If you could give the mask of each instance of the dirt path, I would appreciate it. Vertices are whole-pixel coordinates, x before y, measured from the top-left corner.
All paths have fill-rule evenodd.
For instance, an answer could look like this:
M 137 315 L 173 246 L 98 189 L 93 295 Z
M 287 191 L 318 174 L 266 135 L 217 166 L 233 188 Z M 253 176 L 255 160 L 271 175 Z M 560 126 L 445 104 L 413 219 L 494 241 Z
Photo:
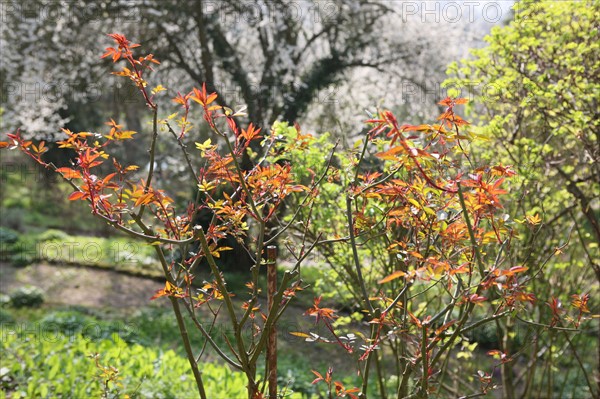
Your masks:
M 23 268 L 16 268 L 7 263 L 0 263 L 0 292 L 6 294 L 22 285 L 32 285 L 43 289 L 46 294 L 46 303 L 60 305 L 78 305 L 96 308 L 103 308 L 108 307 L 125 310 L 137 308 L 150 305 L 150 297 L 158 290 L 164 287 L 164 283 L 144 278 L 131 276 L 111 271 L 81 267 L 50 265 L 44 263 L 31 265 Z

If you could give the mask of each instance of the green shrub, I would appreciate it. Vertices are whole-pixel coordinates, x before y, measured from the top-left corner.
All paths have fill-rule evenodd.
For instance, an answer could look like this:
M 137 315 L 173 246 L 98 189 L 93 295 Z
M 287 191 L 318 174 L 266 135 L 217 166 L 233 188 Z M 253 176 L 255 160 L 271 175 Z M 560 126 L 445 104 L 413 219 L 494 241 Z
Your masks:
M 50 229 L 38 234 L 22 234 L 16 241 L 8 229 L 3 229 L 8 232 L 7 237 L 11 239 L 12 244 L 3 244 L 0 240 L 0 260 L 9 260 L 14 267 L 23 267 L 38 261 L 61 264 L 84 265 L 124 272 L 147 277 L 154 277 L 161 276 L 161 271 L 155 266 L 156 262 L 153 248 L 136 241 L 119 238 L 106 238 L 91 236 L 72 236 L 60 230 Z
M 34 235 L 25 234 L 18 237 L 18 241 L 10 245 L 8 249 L 7 254 L 12 265 L 16 267 L 24 267 L 33 263 L 38 260 L 37 241 L 37 237 Z
M 14 318 L 10 312 L 4 309 L 0 308 L 0 324 L 14 323 Z
M 129 343 L 142 343 L 137 332 L 137 326 L 133 323 L 127 323 L 117 320 L 102 320 L 85 314 L 80 311 L 74 310 L 54 311 L 40 319 L 40 325 L 43 331 L 50 335 L 58 335 L 71 338 L 79 334 L 89 340 L 98 341 L 108 339 L 119 339 Z
M 22 398 L 43 397 L 70 397 L 74 398 L 95 397 L 122 397 L 127 394 L 132 398 L 182 398 L 196 395 L 195 384 L 186 359 L 177 355 L 171 350 L 163 351 L 156 348 L 149 348 L 136 344 L 128 345 L 121 339 L 114 340 L 91 341 L 80 334 L 71 338 L 41 339 L 43 336 L 32 336 L 28 334 L 26 339 L 16 334 L 6 334 L 6 339 L 1 341 L 0 356 L 3 360 L 0 397 Z M 246 396 L 245 379 L 242 373 L 231 371 L 228 366 L 206 363 L 202 367 L 207 394 L 211 398 L 242 398 Z M 104 391 L 99 369 L 89 355 L 97 354 L 100 366 L 117 368 L 120 386 L 112 383 L 108 383 L 108 390 Z
M 28 254 L 24 253 L 15 253 L 17 254 L 13 254 L 10 258 L 10 262 L 14 267 L 18 267 L 20 268 L 28 266 L 34 263 L 37 259 L 37 258 Z
M 126 272 L 150 277 L 159 276 L 162 272 L 155 265 L 154 249 L 136 241 L 119 238 L 106 238 L 90 236 L 71 236 L 57 230 L 48 230 L 35 237 L 35 243 L 31 246 L 22 248 L 35 248 L 34 254 L 44 261 L 52 263 L 86 265 L 100 268 Z
M 23 286 L 13 291 L 10 295 L 10 302 L 12 306 L 17 308 L 26 307 L 37 307 L 41 306 L 44 302 L 44 292 L 40 288 L 33 286 Z
M 2 225 L 14 230 L 23 231 L 24 225 L 24 220 L 26 213 L 25 209 L 19 206 L 12 207 L 8 207 L 2 206 L 0 209 L 0 213 L 2 216 L 1 221 Z M 5 186 L 7 193 L 10 189 Z
M 0 308 L 5 307 L 9 305 L 10 305 L 10 298 L 9 296 L 4 294 L 0 294 Z
M 58 311 L 50 313 L 41 319 L 41 323 L 47 325 L 53 325 L 61 330 L 66 331 L 76 331 L 78 332 L 82 330 L 82 326 L 92 321 L 93 319 L 79 312 L 75 311 Z
M 499 349 L 499 337 L 497 327 L 494 323 L 488 323 L 474 329 L 468 334 L 470 341 L 478 343 L 480 348 L 489 349 Z
M 50 229 L 38 235 L 37 239 L 39 242 L 56 241 L 65 241 L 69 239 L 70 237 L 68 234 L 60 230 L 52 229 Z
M 11 254 L 14 253 L 15 244 L 19 239 L 18 233 L 13 230 L 4 227 L 0 227 L 0 260 L 5 260 L 10 259 Z
M 17 242 L 19 238 L 19 236 L 17 232 L 11 229 L 0 227 L 0 244 L 13 244 Z

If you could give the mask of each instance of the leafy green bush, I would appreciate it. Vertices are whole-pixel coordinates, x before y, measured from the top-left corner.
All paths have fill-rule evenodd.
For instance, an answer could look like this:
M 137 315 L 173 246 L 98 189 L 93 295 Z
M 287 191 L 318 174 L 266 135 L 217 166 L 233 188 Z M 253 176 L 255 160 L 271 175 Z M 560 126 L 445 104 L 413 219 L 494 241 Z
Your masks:
M 11 244 L 5 254 L 8 258 L 13 266 L 18 267 L 24 267 L 33 263 L 38 260 L 37 245 L 37 237 L 32 234 L 22 234 L 15 243 Z
M 0 308 L 10 305 L 10 298 L 9 296 L 4 294 L 0 294 Z
M 71 236 L 56 230 L 49 230 L 36 237 L 37 244 L 36 251 L 40 259 L 53 263 L 85 265 L 125 272 L 150 277 L 154 277 L 160 275 L 158 268 L 153 267 L 156 262 L 151 248 L 134 241 L 117 238 L 107 238 L 83 236 Z
M 169 309 L 161 308 L 146 308 L 137 312 L 129 318 L 130 323 L 135 326 L 136 330 L 135 342 L 143 345 L 169 347 L 177 347 L 179 342 L 179 335 L 175 319 L 169 311 Z M 198 337 L 191 337 L 193 345 L 202 345 L 202 340 Z
M 54 327 L 61 331 L 68 332 L 78 332 L 82 331 L 85 325 L 95 320 L 79 312 L 71 311 L 58 311 L 56 312 L 52 312 L 41 319 L 41 324 L 50 327 Z
M 8 246 L 2 245 L 0 252 L 2 256 L 8 259 L 15 267 L 23 267 L 38 261 L 44 261 L 52 263 L 90 266 L 124 272 L 147 277 L 161 276 L 160 269 L 153 267 L 156 262 L 152 249 L 135 241 L 118 238 L 106 238 L 90 236 L 72 236 L 62 231 L 54 229 L 50 229 L 38 234 L 22 234 L 18 239 Z
M 0 324 L 11 323 L 15 322 L 14 321 L 14 318 L 10 312 L 4 309 L 0 308 Z
M 3 260 L 9 259 L 14 250 L 15 243 L 19 240 L 19 236 L 17 232 L 8 228 L 0 227 L 0 259 Z
M 18 239 L 19 238 L 18 233 L 13 230 L 7 228 L 1 227 L 0 228 L 0 244 L 14 244 Z
M 26 253 L 20 252 L 17 253 L 13 254 L 10 258 L 10 262 L 13 266 L 18 267 L 25 267 L 32 264 L 39 259 Z
M 37 307 L 41 306 L 44 302 L 45 298 L 44 293 L 40 288 L 33 286 L 23 286 L 11 292 L 10 297 L 10 301 L 11 305 L 17 308 L 24 307 Z
M 120 339 L 127 343 L 132 343 L 149 344 L 146 340 L 140 338 L 136 324 L 131 322 L 125 322 L 121 320 L 104 320 L 89 316 L 79 311 L 73 310 L 54 311 L 40 319 L 39 325 L 46 334 L 53 335 L 58 335 L 72 338 L 79 334 L 89 340 L 99 341 L 107 339 Z
M 40 234 L 39 234 L 37 238 L 39 242 L 56 241 L 65 241 L 69 239 L 70 237 L 68 234 L 60 230 L 53 229 L 49 229 L 44 232 Z
M 18 207 L 5 207 L 3 203 L 0 207 L 0 213 L 2 216 L 1 224 L 6 227 L 14 230 L 23 231 L 24 223 L 24 219 L 26 214 L 25 209 Z M 3 186 L 5 188 L 7 193 L 14 191 L 14 183 L 8 182 Z
M 44 335 L 23 337 L 17 332 L 5 334 L 0 352 L 0 356 L 3 360 L 3 371 L 0 377 L 0 398 L 65 397 L 81 398 L 86 397 L 121 397 L 127 394 L 132 398 L 177 398 L 188 397 L 195 394 L 195 385 L 186 359 L 177 355 L 172 350 L 164 351 L 154 348 L 149 348 L 136 344 L 128 345 L 121 339 L 112 340 L 92 341 L 81 335 L 75 335 L 72 339 L 62 338 L 44 339 Z M 208 398 L 245 398 L 245 379 L 241 373 L 232 371 L 226 366 L 207 363 L 202 366 Z M 88 355 L 97 353 L 101 367 L 113 366 L 118 370 L 118 384 L 111 382 L 105 391 L 102 371 Z

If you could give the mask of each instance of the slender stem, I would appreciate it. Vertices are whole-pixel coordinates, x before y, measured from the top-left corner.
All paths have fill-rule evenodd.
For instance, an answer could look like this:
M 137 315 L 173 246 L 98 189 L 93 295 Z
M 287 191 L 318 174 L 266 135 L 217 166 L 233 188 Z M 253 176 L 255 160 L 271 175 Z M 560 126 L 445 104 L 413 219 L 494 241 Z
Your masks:
M 484 267 L 479 251 L 476 241 L 472 225 L 470 220 L 468 214 L 461 185 L 457 181 L 458 193 L 460 203 L 465 221 L 473 248 L 481 277 L 484 278 L 485 276 L 485 272 Z
M 202 374 L 199 370 L 191 345 L 188 334 L 179 304 L 178 299 L 172 296 L 168 296 L 176 317 L 179 330 L 187 357 L 191 367 L 201 399 L 207 399 L 202 378 Z M 160 246 L 155 246 L 155 251 L 158 257 L 166 279 L 172 284 L 176 285 L 175 281 L 174 281 L 168 266 L 168 263 Z M 142 229 L 147 231 L 150 229 L 140 221 L 138 223 Z
M 386 313 L 386 314 L 394 308 L 399 301 L 405 294 L 408 289 L 412 284 L 411 282 L 406 282 L 406 283 L 402 290 L 401 291 L 385 310 L 384 313 Z
M 469 302 L 465 310 L 457 328 L 444 345 L 440 348 L 438 352 L 433 358 L 430 363 L 430 367 L 434 367 L 434 366 L 442 355 L 454 342 L 458 336 L 461 332 L 462 327 L 468 319 L 475 305 L 473 302 Z
M 367 356 L 364 367 L 363 372 L 363 380 L 361 389 L 362 393 L 365 397 L 367 396 L 368 386 L 369 375 L 371 359 L 375 351 L 373 349 Z M 375 324 L 371 324 L 370 345 L 374 345 L 374 343 L 376 336 L 376 329 Z
M 158 110 L 158 106 L 153 106 L 153 130 L 150 148 L 148 150 L 150 157 L 149 169 L 144 188 L 144 193 L 147 193 L 150 187 L 153 178 L 155 162 L 156 148 L 156 143 L 158 135 L 158 126 L 157 122 Z M 145 209 L 145 205 L 141 205 L 138 215 L 141 220 Z
M 594 388 L 592 383 L 581 359 L 578 353 L 576 348 L 571 339 L 565 331 L 562 331 L 567 341 L 569 346 L 572 351 L 575 358 L 584 375 L 587 384 L 591 394 L 592 394 L 592 397 L 599 397 L 594 395 Z M 600 392 L 596 392 L 599 396 Z
M 226 135 L 222 133 L 219 134 L 224 138 L 233 161 L 242 188 L 246 195 L 248 203 L 249 203 L 253 213 L 257 219 L 260 219 L 260 213 L 258 210 L 247 185 L 243 174 L 242 169 L 238 161 L 233 147 L 231 143 Z
M 502 382 L 502 386 L 506 399 L 515 399 L 515 392 L 513 380 L 513 369 L 509 362 L 502 362 L 500 366 Z M 501 335 L 501 339 L 499 339 L 500 347 L 501 351 L 507 354 L 512 353 L 511 342 L 509 335 L 509 331 L 511 331 L 513 326 L 509 315 L 506 319 L 506 324 L 502 326 L 499 319 L 495 320 L 496 327 L 499 335 Z
M 242 366 L 236 362 L 227 355 L 223 351 L 216 343 L 210 334 L 210 331 L 206 331 L 204 327 L 198 320 L 195 314 L 186 305 L 186 308 L 191 317 L 193 322 L 200 331 L 207 341 L 219 355 L 219 356 L 234 368 L 239 370 L 243 370 Z M 233 353 L 237 356 L 235 352 Z
M 369 139 L 368 135 L 365 139 L 361 153 L 356 166 L 356 172 L 355 170 L 354 180 L 352 184 L 355 184 L 358 180 L 359 175 L 360 171 L 360 165 L 362 162 L 366 153 L 367 148 L 369 143 Z
M 422 365 L 422 380 L 421 385 L 422 395 L 424 398 L 428 398 L 428 387 L 429 367 L 427 343 L 427 337 L 428 323 L 424 322 L 422 325 L 421 353 Z
M 236 316 L 231 298 L 221 274 L 212 255 L 204 232 L 200 226 L 194 229 L 199 239 L 202 249 L 213 274 L 218 288 L 221 292 L 227 307 L 231 321 L 233 324 L 236 331 L 238 326 L 237 316 Z
M 277 335 L 275 324 L 268 330 L 264 332 L 269 335 L 268 339 L 267 352 L 267 361 L 268 365 L 267 370 L 267 378 L 269 386 L 269 399 L 277 399 Z M 276 264 L 277 250 L 275 246 L 268 246 L 267 251 L 268 256 L 267 271 L 268 299 L 268 308 L 270 312 L 274 305 L 273 301 L 277 289 L 277 266 Z
M 383 370 L 381 366 L 381 361 L 377 353 L 375 353 L 375 357 L 374 359 L 375 361 L 377 377 L 378 377 L 379 392 L 381 399 L 387 399 L 387 395 L 385 386 Z
M 397 398 L 400 399 L 404 399 L 407 397 L 409 380 L 412 373 L 413 369 L 410 364 L 406 363 L 406 365 L 404 371 L 402 375 L 402 380 L 400 385 L 398 389 L 398 393 Z
M 187 164 L 189 171 L 193 179 L 198 183 L 196 184 L 201 184 L 201 182 L 196 174 L 195 170 L 191 162 L 190 156 L 187 150 L 187 146 L 183 142 L 182 137 L 179 137 L 176 133 L 172 128 L 169 123 L 165 123 L 168 129 L 176 140 L 178 144 L 181 149 Z
M 553 330 L 567 332 L 581 333 L 580 329 L 573 328 L 559 327 L 535 322 L 523 319 L 518 316 L 514 316 L 516 319 L 524 323 L 535 326 L 540 327 L 547 329 L 551 331 Z
M 104 215 L 97 213 L 95 216 L 102 219 L 117 229 L 133 237 L 139 238 L 150 243 L 159 242 L 165 244 L 181 245 L 185 245 L 190 244 L 195 241 L 196 237 L 192 237 L 182 240 L 178 240 L 160 237 L 154 234 L 142 233 L 130 229 L 122 225 L 117 221 L 111 219 Z M 140 220 L 138 216 L 132 213 L 130 215 L 134 221 Z
M 256 249 L 255 262 L 251 268 L 252 278 L 252 297 L 249 302 L 249 306 L 248 307 L 242 316 L 239 323 L 240 329 L 244 326 L 247 321 L 258 298 L 258 284 L 260 267 L 262 260 L 262 254 L 264 246 L 264 241 L 266 224 L 263 220 L 259 224 L 258 240 Z
M 350 240 L 356 272 L 357 277 L 363 298 L 372 316 L 375 311 L 370 301 L 362 273 L 362 268 L 359 260 L 355 238 L 354 229 L 354 225 L 352 215 L 352 205 L 350 196 L 348 195 L 346 198 L 346 213 L 349 232 Z
M 298 271 L 285 271 L 280 287 L 273 299 L 273 307 L 269 311 L 267 318 L 264 324 L 263 332 L 260 337 L 259 341 L 252 350 L 251 355 L 250 364 L 256 364 L 257 360 L 264 349 L 267 342 L 268 334 L 263 333 L 270 330 L 274 324 L 276 320 L 285 288 L 293 277 L 297 275 Z
M 201 399 L 207 399 L 207 398 L 202 379 L 202 374 L 199 370 L 198 365 L 193 354 L 187 330 L 182 315 L 177 298 L 169 296 L 177 321 L 178 326 L 182 339 L 188 360 L 191 366 L 193 374 L 197 384 L 197 386 Z
M 373 188 L 378 186 L 384 183 L 394 177 L 398 171 L 402 168 L 403 164 L 401 166 L 394 169 L 387 175 L 379 180 L 361 188 L 360 193 L 361 194 L 362 194 L 368 191 Z
M 500 313 L 478 321 L 467 326 L 461 329 L 460 333 L 463 334 L 482 325 L 503 317 L 511 313 L 510 311 L 506 311 L 501 313 Z
M 238 347 L 238 352 L 241 362 L 241 366 L 249 380 L 249 389 L 254 389 L 254 381 L 253 377 L 256 361 L 250 361 L 246 350 L 244 341 L 242 337 L 241 330 L 233 305 L 231 298 L 221 274 L 210 251 L 209 246 L 201 226 L 198 226 L 195 230 L 200 241 L 202 249 L 212 272 L 215 277 L 218 289 L 220 290 L 225 302 L 234 331 L 236 343 Z
M 218 315 L 222 306 L 221 303 L 215 312 L 213 310 L 209 303 L 207 303 L 207 306 L 210 310 L 213 315 L 213 318 L 208 329 L 208 334 L 212 334 L 215 325 L 217 320 Z M 208 340 L 205 340 L 202 345 L 200 352 L 196 358 L 196 361 L 199 362 L 203 355 L 206 349 L 208 344 Z M 196 319 L 194 323 L 198 325 L 196 316 L 195 318 L 195 313 L 192 307 L 191 317 Z M 192 303 L 183 302 L 188 310 L 191 308 L 188 305 Z M 190 291 L 190 287 L 188 284 L 188 291 Z

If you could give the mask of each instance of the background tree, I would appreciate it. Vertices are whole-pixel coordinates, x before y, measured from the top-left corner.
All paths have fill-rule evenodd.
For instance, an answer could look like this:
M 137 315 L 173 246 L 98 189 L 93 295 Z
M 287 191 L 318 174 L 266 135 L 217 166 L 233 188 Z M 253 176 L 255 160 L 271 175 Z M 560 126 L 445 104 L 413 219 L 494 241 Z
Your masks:
M 61 138 L 60 127 L 75 131 L 99 129 L 109 116 L 135 131 L 147 130 L 143 102 L 137 97 L 135 85 L 103 74 L 106 64 L 91 62 L 107 43 L 97 40 L 105 32 L 121 32 L 130 37 L 144 37 L 145 42 L 151 42 L 162 65 L 158 77 L 165 86 L 187 90 L 204 82 L 218 94 L 218 104 L 236 109 L 246 105 L 247 121 L 266 128 L 278 119 L 291 122 L 300 121 L 306 130 L 331 130 L 335 135 L 355 137 L 366 114 L 361 110 L 375 103 L 400 104 L 401 116 L 416 115 L 415 120 L 438 112 L 435 103 L 444 96 L 440 89 L 444 65 L 465 52 L 464 40 L 474 43 L 486 26 L 484 19 L 473 24 L 472 16 L 467 14 L 455 20 L 441 2 L 425 9 L 424 5 L 408 8 L 397 2 L 348 0 L 332 2 L 312 1 L 199 1 L 184 3 L 174 1 L 140 2 L 109 0 L 90 4 L 78 2 L 53 3 L 34 0 L 26 2 L 3 2 L 3 23 L 0 29 L 3 57 L 0 67 L 3 77 L 2 94 L 7 106 L 2 128 L 6 130 L 21 128 L 31 137 L 53 140 Z M 193 188 L 184 165 L 170 154 L 176 153 L 175 143 L 162 139 L 158 144 L 164 147 L 157 159 L 156 178 L 179 193 L 175 200 L 187 201 Z M 117 150 L 133 162 L 142 162 L 149 144 L 148 135 L 143 135 L 136 146 L 125 143 Z M 51 143 L 48 155 L 58 165 L 69 165 L 68 154 L 55 152 Z M 204 126 L 191 133 L 201 142 L 208 137 L 209 131 Z M 247 169 L 251 162 L 246 156 L 242 165 Z M 64 43 L 72 43 L 66 49 L 60 46 Z M 173 103 L 173 113 L 180 106 Z
M 138 114 L 144 106 L 135 95 L 133 86 L 102 74 L 103 65 L 89 62 L 106 43 L 99 43 L 100 34 L 118 30 L 131 37 L 143 36 L 153 41 L 159 58 L 164 62 L 159 76 L 168 88 L 170 83 L 193 86 L 204 82 L 218 93 L 221 103 L 230 107 L 246 105 L 249 120 L 260 126 L 270 126 L 277 118 L 291 122 L 310 116 L 308 128 L 315 122 L 322 124 L 328 120 L 328 127 L 353 126 L 365 116 L 348 107 L 350 99 L 359 99 L 363 107 L 382 100 L 396 104 L 409 104 L 423 115 L 432 112 L 431 106 L 440 98 L 439 85 L 445 64 L 465 53 L 467 43 L 475 45 L 489 26 L 502 20 L 481 17 L 481 9 L 459 9 L 460 16 L 452 15 L 454 9 L 439 1 L 433 7 L 420 5 L 405 7 L 400 2 L 347 0 L 330 2 L 304 0 L 296 2 L 255 0 L 238 3 L 223 1 L 200 1 L 183 4 L 175 1 L 137 2 L 122 0 L 103 0 L 92 4 L 76 2 L 58 3 L 31 0 L 26 2 L 10 1 L 3 3 L 3 23 L 0 29 L 2 48 L 2 94 L 6 104 L 5 129 L 24 127 L 39 138 L 50 139 L 69 119 L 89 128 L 104 121 L 97 114 L 124 115 L 133 129 L 143 125 Z M 73 43 L 66 49 L 59 47 L 64 42 Z M 385 23 L 393 24 L 394 29 L 383 29 Z M 331 116 L 333 110 L 348 114 Z M 87 120 L 72 117 L 84 115 Z M 343 123 L 349 115 L 351 123 Z

